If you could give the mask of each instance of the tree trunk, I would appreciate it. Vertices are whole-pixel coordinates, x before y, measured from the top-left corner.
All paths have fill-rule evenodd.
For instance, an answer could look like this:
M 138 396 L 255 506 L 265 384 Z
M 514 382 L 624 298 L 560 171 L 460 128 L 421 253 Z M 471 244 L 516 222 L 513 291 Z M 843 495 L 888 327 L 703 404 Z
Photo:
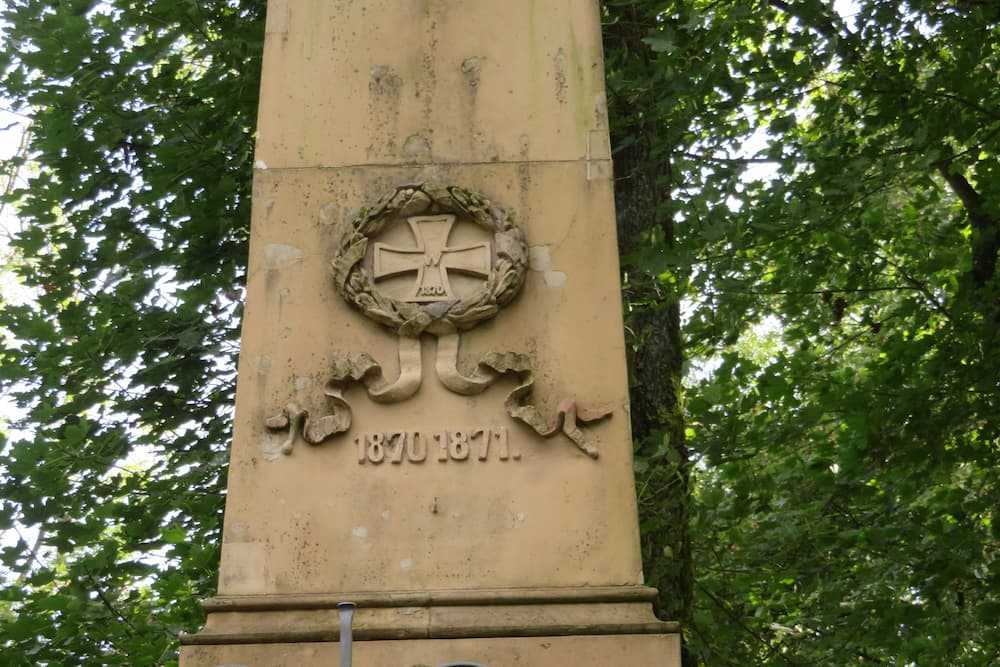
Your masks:
M 623 261 L 626 309 L 626 333 L 631 385 L 631 416 L 635 451 L 644 565 L 647 583 L 659 589 L 657 612 L 661 618 L 687 623 L 691 616 L 693 592 L 693 568 L 689 527 L 690 467 L 681 394 L 683 354 L 680 327 L 680 295 L 662 281 Z M 655 151 L 656 115 L 654 96 L 639 90 L 608 87 L 616 179 L 616 203 L 620 252 L 624 258 L 652 237 L 666 246 L 674 246 L 673 221 L 663 206 L 671 197 L 669 152 Z M 642 73 L 646 82 L 653 80 L 653 54 L 643 40 L 654 26 L 655 14 L 634 4 L 624 7 L 606 6 L 605 44 L 610 75 L 616 67 Z M 696 664 L 685 650 L 683 663 L 687 667 Z

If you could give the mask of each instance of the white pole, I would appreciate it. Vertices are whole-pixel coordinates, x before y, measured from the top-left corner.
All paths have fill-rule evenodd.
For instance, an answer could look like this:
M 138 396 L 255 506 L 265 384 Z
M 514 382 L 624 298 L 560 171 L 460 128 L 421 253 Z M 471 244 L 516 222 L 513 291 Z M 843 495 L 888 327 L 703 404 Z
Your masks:
M 340 667 L 351 667 L 352 663 L 352 622 L 356 604 L 352 602 L 342 602 L 337 604 L 340 621 L 340 632 L 339 636 L 340 652 Z

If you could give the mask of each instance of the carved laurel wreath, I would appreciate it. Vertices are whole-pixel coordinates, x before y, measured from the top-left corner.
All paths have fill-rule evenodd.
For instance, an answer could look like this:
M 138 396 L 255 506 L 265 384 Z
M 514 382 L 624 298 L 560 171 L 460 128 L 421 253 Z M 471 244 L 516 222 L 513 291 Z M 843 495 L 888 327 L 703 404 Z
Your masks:
M 491 318 L 517 295 L 524 283 L 527 266 L 527 244 L 523 232 L 515 226 L 509 213 L 480 194 L 455 186 L 441 188 L 420 184 L 399 186 L 362 211 L 344 233 L 332 262 L 335 285 L 339 293 L 368 317 L 405 337 L 416 337 L 425 331 L 437 335 L 470 329 L 480 322 Z M 406 217 L 432 214 L 454 214 L 458 219 L 470 221 L 494 233 L 492 274 L 478 291 L 468 299 L 427 303 L 413 303 L 396 300 L 378 292 L 364 264 L 368 243 L 390 224 Z

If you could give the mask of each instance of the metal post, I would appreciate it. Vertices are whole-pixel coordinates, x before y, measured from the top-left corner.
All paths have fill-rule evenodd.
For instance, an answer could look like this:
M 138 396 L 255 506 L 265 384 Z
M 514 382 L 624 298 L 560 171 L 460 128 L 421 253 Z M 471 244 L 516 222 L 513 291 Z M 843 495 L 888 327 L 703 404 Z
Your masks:
M 352 626 L 353 616 L 356 608 L 356 604 L 352 602 L 342 602 L 337 605 L 340 621 L 340 631 L 339 635 L 340 653 L 340 667 L 351 667 L 352 663 L 352 643 L 353 633 Z

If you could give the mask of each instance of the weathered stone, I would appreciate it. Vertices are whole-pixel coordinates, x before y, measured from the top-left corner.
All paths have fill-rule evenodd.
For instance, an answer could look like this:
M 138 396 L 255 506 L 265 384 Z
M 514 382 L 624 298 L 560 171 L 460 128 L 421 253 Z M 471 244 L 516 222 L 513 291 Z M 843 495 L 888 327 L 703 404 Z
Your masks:
M 270 0 L 259 128 L 254 201 L 271 203 L 255 209 L 219 594 L 208 602 L 205 631 L 183 639 L 183 667 L 334 665 L 338 639 L 337 602 L 355 601 L 355 664 L 400 667 L 467 661 L 498 667 L 607 664 L 678 666 L 678 628 L 653 618 L 650 603 L 656 592 L 642 586 L 626 385 L 598 4 L 590 0 L 372 0 L 364 2 Z

